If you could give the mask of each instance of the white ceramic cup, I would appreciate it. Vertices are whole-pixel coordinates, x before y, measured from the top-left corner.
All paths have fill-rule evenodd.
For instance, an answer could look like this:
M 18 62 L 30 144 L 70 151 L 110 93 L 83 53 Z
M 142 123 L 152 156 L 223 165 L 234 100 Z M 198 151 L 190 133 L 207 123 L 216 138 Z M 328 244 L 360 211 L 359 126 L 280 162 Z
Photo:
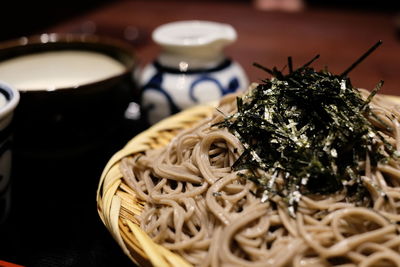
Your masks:
M 0 224 L 5 221 L 10 210 L 11 202 L 11 184 L 10 180 L 11 174 L 11 163 L 12 154 L 11 149 L 12 133 L 11 124 L 13 117 L 13 113 L 19 102 L 20 96 L 17 90 L 5 83 L 0 82 Z
M 249 84 L 247 76 L 239 63 L 226 56 L 223 50 L 225 46 L 234 42 L 237 37 L 236 31 L 231 25 L 227 24 L 209 21 L 178 21 L 161 25 L 154 30 L 152 35 L 153 41 L 159 45 L 161 50 L 155 61 L 147 65 L 143 70 L 140 76 L 140 82 L 142 93 L 141 103 L 144 118 L 150 125 L 168 116 L 194 105 L 218 101 L 223 95 L 246 90 Z

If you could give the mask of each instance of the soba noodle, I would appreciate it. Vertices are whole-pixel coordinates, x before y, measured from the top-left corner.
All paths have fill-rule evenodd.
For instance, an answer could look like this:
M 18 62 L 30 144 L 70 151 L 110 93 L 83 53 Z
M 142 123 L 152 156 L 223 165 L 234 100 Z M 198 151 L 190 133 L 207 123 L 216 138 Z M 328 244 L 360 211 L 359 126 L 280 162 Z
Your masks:
M 121 167 L 126 183 L 134 189 L 140 199 L 146 202 L 144 210 L 139 218 L 141 228 L 156 242 L 178 254 L 195 266 L 342 266 L 400 266 L 400 235 L 398 235 L 400 219 L 400 166 L 398 161 L 390 160 L 387 165 L 379 164 L 377 168 L 371 168 L 368 156 L 365 162 L 359 162 L 365 170 L 362 180 L 366 186 L 372 199 L 372 207 L 361 207 L 345 202 L 345 195 L 340 193 L 322 196 L 302 195 L 295 218 L 288 215 L 286 203 L 278 195 L 266 202 L 261 201 L 261 196 L 256 194 L 256 184 L 239 176 L 230 168 L 244 149 L 236 137 L 225 129 L 211 126 L 225 117 L 216 111 L 211 118 L 203 121 L 193 128 L 181 132 L 166 147 L 123 159 Z M 380 96 L 376 96 L 370 105 L 371 109 L 394 130 L 390 132 L 381 131 L 387 140 L 400 152 L 400 107 L 389 102 Z M 219 108 L 227 115 L 235 111 L 235 95 L 223 99 Z M 364 97 L 369 93 L 362 90 Z M 284 177 L 277 176 L 277 182 Z M 378 127 L 380 122 L 374 122 Z

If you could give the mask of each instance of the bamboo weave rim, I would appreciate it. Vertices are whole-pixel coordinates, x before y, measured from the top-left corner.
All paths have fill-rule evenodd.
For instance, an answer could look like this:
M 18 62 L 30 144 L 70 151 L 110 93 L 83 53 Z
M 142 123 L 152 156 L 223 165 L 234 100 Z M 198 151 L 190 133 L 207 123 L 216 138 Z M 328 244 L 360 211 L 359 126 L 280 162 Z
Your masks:
M 199 121 L 211 115 L 215 105 L 210 104 L 193 107 L 166 119 L 158 123 L 135 137 L 127 143 L 123 149 L 114 154 L 105 167 L 101 176 L 97 193 L 97 207 L 99 215 L 101 219 L 119 245 L 132 261 L 141 266 L 192 266 L 178 255 L 159 245 L 152 241 L 148 235 L 140 228 L 138 222 L 134 217 L 142 212 L 144 203 L 137 199 L 135 193 L 124 181 L 121 173 L 119 167 L 121 159 L 150 149 L 167 145 L 170 141 L 179 131 L 190 127 Z
M 123 177 L 119 169 L 119 163 L 122 158 L 150 149 L 165 146 L 181 130 L 191 127 L 197 122 L 211 115 L 216 105 L 214 104 L 208 104 L 194 107 L 170 117 L 158 123 L 130 140 L 123 149 L 114 154 L 107 164 L 101 176 L 97 193 L 97 207 L 99 215 L 101 219 L 121 248 L 130 258 L 133 262 L 141 266 L 151 266 L 170 267 L 174 266 L 185 267 L 193 266 L 180 257 L 180 256 L 157 244 L 140 228 L 138 223 L 134 216 L 140 214 L 143 209 L 143 202 L 136 198 L 135 192 L 124 182 Z M 375 97 L 383 97 L 397 104 L 400 104 L 400 97 L 396 96 L 383 95 L 378 95 Z

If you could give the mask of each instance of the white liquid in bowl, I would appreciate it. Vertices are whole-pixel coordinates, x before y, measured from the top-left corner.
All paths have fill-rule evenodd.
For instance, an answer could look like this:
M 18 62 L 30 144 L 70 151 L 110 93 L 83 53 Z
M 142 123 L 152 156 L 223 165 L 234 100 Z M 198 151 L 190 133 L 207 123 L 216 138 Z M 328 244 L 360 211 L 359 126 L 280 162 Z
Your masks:
M 65 50 L 61 51 L 57 51 L 38 53 L 21 56 L 0 62 L 0 79 L 8 83 L 15 88 L 25 90 L 53 90 L 59 88 L 69 88 L 102 80 L 123 73 L 125 69 L 124 65 L 120 62 L 107 55 L 96 52 L 71 50 Z

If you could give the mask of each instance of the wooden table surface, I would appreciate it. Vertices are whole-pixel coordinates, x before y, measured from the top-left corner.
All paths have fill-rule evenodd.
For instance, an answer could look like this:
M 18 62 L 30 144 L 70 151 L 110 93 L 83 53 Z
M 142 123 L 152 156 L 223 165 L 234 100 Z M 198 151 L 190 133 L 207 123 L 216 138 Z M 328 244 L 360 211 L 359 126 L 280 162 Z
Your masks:
M 151 41 L 151 32 L 159 25 L 172 21 L 197 19 L 224 22 L 233 25 L 238 34 L 238 41 L 226 48 L 226 54 L 242 64 L 249 77 L 250 81 L 256 81 L 265 77 L 266 73 L 252 66 L 253 61 L 266 66 L 282 68 L 286 63 L 288 56 L 292 56 L 296 67 L 320 53 L 321 57 L 314 65 L 318 69 L 326 65 L 333 73 L 340 73 L 378 40 L 383 40 L 383 45 L 350 74 L 352 81 L 355 86 L 371 89 L 382 79 L 386 82 L 381 92 L 388 94 L 400 95 L 400 41 L 396 31 L 394 14 L 366 12 L 352 10 L 326 9 L 307 7 L 301 12 L 262 11 L 255 9 L 251 2 L 203 1 L 140 1 L 121 1 L 105 6 L 56 26 L 49 28 L 47 32 L 90 32 L 122 38 L 131 35 L 133 48 L 139 59 L 142 66 L 155 58 L 160 49 Z

